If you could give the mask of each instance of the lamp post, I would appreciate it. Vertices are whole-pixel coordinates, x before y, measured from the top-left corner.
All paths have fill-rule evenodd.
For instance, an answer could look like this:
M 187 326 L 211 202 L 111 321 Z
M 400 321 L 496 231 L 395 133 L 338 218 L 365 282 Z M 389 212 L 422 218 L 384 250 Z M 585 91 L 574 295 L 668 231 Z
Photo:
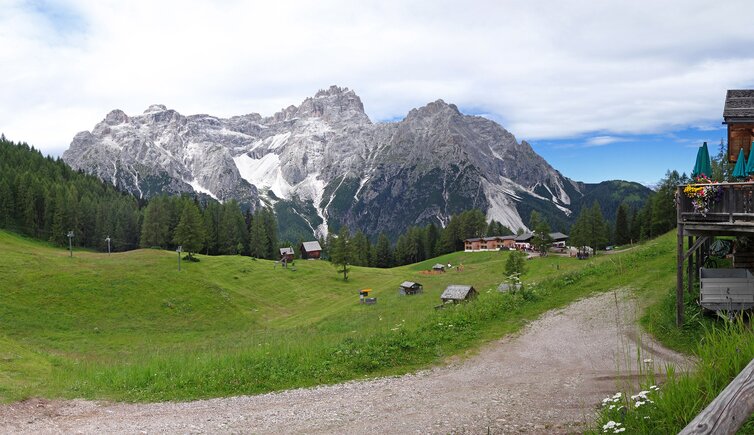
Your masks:
M 74 237 L 74 233 L 72 230 L 68 232 L 67 236 L 69 239 L 69 245 L 70 257 L 72 257 L 72 238 Z
M 106 240 L 108 248 L 108 255 L 110 255 L 111 249 L 111 244 L 110 246 L 111 240 L 112 239 L 108 236 L 105 240 Z
M 181 258 L 182 246 L 178 246 L 178 247 L 176 250 L 176 251 L 178 255 L 178 270 L 180 273 L 181 267 Z

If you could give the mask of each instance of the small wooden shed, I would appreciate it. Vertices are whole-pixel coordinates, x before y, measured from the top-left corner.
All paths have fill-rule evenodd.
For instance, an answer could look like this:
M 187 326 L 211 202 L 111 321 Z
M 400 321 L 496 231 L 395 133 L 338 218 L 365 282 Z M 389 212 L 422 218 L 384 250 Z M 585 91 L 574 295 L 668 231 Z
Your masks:
M 437 263 L 439 264 L 435 264 L 432 268 L 433 271 L 445 272 L 445 265 L 441 264 Z
M 475 298 L 478 294 L 474 287 L 469 285 L 448 285 L 444 291 L 441 296 L 441 300 L 445 303 L 450 302 L 456 303 L 469 300 Z
M 279 249 L 280 255 L 280 261 L 285 261 L 283 262 L 289 263 L 293 260 L 295 255 L 292 247 L 284 247 L 286 248 L 281 248 Z
M 302 259 L 319 259 L 321 256 L 322 249 L 318 241 L 309 241 L 307 242 L 303 242 L 301 246 L 301 255 Z
M 727 90 L 723 115 L 724 121 L 728 128 L 728 161 L 732 163 L 736 162 L 740 150 L 744 149 L 744 155 L 748 158 L 754 138 L 754 90 L 748 89 Z
M 424 292 L 422 284 L 414 282 L 409 281 L 405 281 L 400 284 L 398 291 L 399 291 L 399 295 L 412 295 Z

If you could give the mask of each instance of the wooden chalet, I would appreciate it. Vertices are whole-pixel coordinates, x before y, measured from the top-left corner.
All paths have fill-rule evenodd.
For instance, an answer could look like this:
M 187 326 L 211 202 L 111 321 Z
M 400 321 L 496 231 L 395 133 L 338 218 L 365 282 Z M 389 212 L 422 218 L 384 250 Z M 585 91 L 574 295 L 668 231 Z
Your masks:
M 424 292 L 422 284 L 414 282 L 409 281 L 405 281 L 400 284 L 398 291 L 399 291 L 399 295 L 412 295 Z
M 676 293 L 676 321 L 679 326 L 683 324 L 684 308 L 684 286 L 691 295 L 695 280 L 699 280 L 704 261 L 709 254 L 709 246 L 714 236 L 736 236 L 738 240 L 733 256 L 733 268 L 754 269 L 754 243 L 742 243 L 746 237 L 754 237 L 754 182 L 727 182 L 710 185 L 694 184 L 695 187 L 708 186 L 719 190 L 718 199 L 710 202 L 708 210 L 700 210 L 694 207 L 692 200 L 684 191 L 687 186 L 679 186 L 676 193 L 677 213 L 677 270 Z M 741 148 L 747 160 L 752 149 L 752 140 L 754 136 L 754 90 L 728 90 L 723 113 L 724 123 L 728 128 L 728 157 L 731 162 L 736 161 Z M 738 273 L 730 271 L 729 278 L 720 277 L 725 272 L 718 272 L 714 279 L 738 279 Z M 749 286 L 749 293 L 745 298 L 754 297 L 754 287 Z M 735 301 L 731 295 L 728 300 L 730 307 Z
M 451 302 L 456 303 L 469 300 L 475 298 L 478 294 L 473 286 L 465 285 L 448 285 L 444 291 L 441 296 L 441 300 L 445 303 Z
M 550 233 L 549 235 L 552 240 L 552 247 L 565 248 L 566 244 L 569 237 L 566 235 L 562 233 L 558 232 L 553 232 L 555 233 Z
M 321 256 L 322 249 L 318 241 L 310 241 L 301 243 L 301 259 L 319 259 Z
M 465 252 L 474 252 L 497 251 L 503 249 L 508 249 L 515 248 L 515 236 L 492 236 L 490 237 L 464 239 L 464 248 Z
M 286 248 L 281 248 L 279 249 L 280 255 L 280 261 L 282 261 L 288 263 L 294 260 L 295 253 L 292 247 L 284 247 Z

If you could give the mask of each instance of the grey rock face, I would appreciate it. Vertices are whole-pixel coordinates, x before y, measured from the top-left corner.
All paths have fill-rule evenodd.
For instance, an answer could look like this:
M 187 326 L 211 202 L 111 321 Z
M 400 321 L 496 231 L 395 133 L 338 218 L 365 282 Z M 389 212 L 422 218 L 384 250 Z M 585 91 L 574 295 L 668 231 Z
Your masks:
M 184 116 L 161 105 L 152 105 L 141 115 L 130 117 L 118 109 L 111 112 L 90 131 L 77 134 L 62 158 L 75 169 L 82 169 L 144 198 L 160 193 L 199 192 L 223 201 L 232 198 L 252 207 L 265 203 L 281 206 L 310 203 L 317 216 L 307 216 L 292 210 L 311 228 L 322 234 L 343 224 L 373 235 L 383 232 L 398 234 L 411 225 L 446 224 L 450 215 L 474 207 L 487 211 L 488 218 L 497 220 L 514 230 L 526 227 L 517 207 L 522 200 L 540 202 L 568 216 L 573 195 L 580 195 L 579 186 L 558 173 L 525 142 L 517 142 L 514 136 L 496 123 L 485 118 L 461 114 L 456 106 L 439 100 L 413 110 L 400 122 L 373 124 L 365 113 L 361 99 L 351 90 L 334 86 L 266 118 L 253 113 L 224 119 L 206 115 Z

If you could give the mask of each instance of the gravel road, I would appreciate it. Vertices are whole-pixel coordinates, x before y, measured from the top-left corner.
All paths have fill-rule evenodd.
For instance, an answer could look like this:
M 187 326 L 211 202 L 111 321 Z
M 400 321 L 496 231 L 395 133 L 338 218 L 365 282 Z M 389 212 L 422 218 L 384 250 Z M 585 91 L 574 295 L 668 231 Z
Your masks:
M 627 291 L 602 294 L 578 301 L 563 309 L 548 312 L 518 333 L 486 345 L 477 353 L 466 358 L 455 358 L 445 365 L 413 374 L 253 396 L 246 396 L 178 403 L 131 404 L 78 400 L 64 401 L 35 399 L 0 407 L 0 432 L 7 433 L 329 433 L 347 434 L 432 433 L 579 433 L 591 419 L 601 400 L 628 383 L 635 383 L 638 361 L 653 359 L 651 365 L 658 368 L 669 362 L 684 366 L 687 362 L 682 356 L 662 348 L 640 332 L 636 325 L 636 308 Z M 637 359 L 637 348 L 641 348 L 641 356 Z

